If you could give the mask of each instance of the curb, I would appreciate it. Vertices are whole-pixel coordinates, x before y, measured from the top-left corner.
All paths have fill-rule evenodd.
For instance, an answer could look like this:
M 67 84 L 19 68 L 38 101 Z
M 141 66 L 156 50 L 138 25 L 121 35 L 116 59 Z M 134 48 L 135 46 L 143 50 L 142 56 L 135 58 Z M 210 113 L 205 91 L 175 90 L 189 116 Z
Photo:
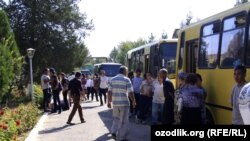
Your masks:
M 48 113 L 44 113 L 41 117 L 37 123 L 31 131 L 28 136 L 25 140 L 26 141 L 35 141 L 35 138 L 38 134 L 40 128 L 42 127 L 43 123 L 48 116 Z

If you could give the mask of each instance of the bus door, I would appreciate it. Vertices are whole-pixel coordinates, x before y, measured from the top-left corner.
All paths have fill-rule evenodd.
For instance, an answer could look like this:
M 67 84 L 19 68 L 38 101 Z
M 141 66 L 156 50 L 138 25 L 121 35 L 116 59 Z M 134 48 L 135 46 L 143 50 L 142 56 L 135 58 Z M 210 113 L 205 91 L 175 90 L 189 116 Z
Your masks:
M 185 58 L 186 62 L 186 72 L 189 73 L 196 73 L 196 66 L 198 54 L 198 39 L 194 39 L 196 40 L 186 41 L 186 60 Z
M 157 76 L 158 70 L 159 72 L 159 67 L 160 63 L 158 62 L 160 62 L 159 57 L 159 48 L 158 43 L 157 45 L 151 46 L 150 49 L 150 63 L 149 70 L 152 74 L 152 75 L 155 79 Z

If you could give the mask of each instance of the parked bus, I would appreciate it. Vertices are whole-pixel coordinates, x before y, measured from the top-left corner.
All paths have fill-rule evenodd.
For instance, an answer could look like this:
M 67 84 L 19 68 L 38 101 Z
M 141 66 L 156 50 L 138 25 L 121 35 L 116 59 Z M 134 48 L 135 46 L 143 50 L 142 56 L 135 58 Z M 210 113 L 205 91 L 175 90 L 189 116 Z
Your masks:
M 115 76 L 119 73 L 119 69 L 121 65 L 122 64 L 116 63 L 102 63 L 98 64 L 94 64 L 94 72 L 98 74 L 100 74 L 100 71 L 103 70 L 106 72 L 106 76 L 110 78 Z
M 233 76 L 233 70 L 236 65 L 243 64 L 247 67 L 247 80 L 250 80 L 250 72 L 249 68 L 250 64 L 250 38 L 249 37 L 250 12 L 249 14 L 250 4 L 246 3 L 210 17 L 188 26 L 180 30 L 180 34 L 178 42 L 177 55 L 176 59 L 177 63 L 176 72 L 178 73 L 182 71 L 190 73 L 197 73 L 201 75 L 203 79 L 203 85 L 207 92 L 206 104 L 207 112 L 207 118 L 208 122 L 218 124 L 232 124 L 232 109 L 230 103 L 231 90 L 235 82 Z
M 175 71 L 176 57 L 177 39 L 168 40 L 162 39 L 161 40 L 141 46 L 138 47 L 128 51 L 127 54 L 126 64 L 128 67 L 129 71 L 134 71 L 134 73 L 136 69 L 140 69 L 144 75 L 145 72 L 151 72 L 154 78 L 156 78 L 157 74 L 157 73 L 161 68 L 165 68 L 168 70 L 169 78 L 175 85 Z

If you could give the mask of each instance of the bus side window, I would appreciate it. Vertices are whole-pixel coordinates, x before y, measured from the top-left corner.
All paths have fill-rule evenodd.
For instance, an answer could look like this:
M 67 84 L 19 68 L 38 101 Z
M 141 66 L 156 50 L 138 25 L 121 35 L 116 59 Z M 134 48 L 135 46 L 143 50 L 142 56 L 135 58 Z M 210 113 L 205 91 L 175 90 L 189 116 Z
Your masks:
M 220 22 L 218 21 L 204 26 L 203 27 L 201 30 L 201 41 L 199 53 L 198 67 L 203 68 L 214 68 L 216 67 L 217 57 L 219 46 L 219 40 L 220 26 Z
M 244 46 L 245 30 L 246 18 L 246 14 L 244 13 L 242 13 L 235 16 L 225 19 L 223 23 L 223 30 L 221 46 L 220 57 L 220 66 L 223 67 L 233 67 L 239 64 L 243 64 L 244 56 L 243 51 L 244 53 Z

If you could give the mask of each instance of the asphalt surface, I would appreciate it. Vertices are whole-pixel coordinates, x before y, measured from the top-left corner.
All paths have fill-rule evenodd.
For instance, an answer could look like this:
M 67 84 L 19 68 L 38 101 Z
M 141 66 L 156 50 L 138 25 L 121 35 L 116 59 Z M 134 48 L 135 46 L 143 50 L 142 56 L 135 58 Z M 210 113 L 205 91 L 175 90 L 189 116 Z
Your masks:
M 84 119 L 86 120 L 86 123 L 80 123 L 78 112 L 77 111 L 71 123 L 77 123 L 71 126 L 66 124 L 68 117 L 72 109 L 72 105 L 70 110 L 64 111 L 60 114 L 55 113 L 51 114 L 49 113 L 42 116 L 38 123 L 26 139 L 26 141 L 115 141 L 111 136 L 110 131 L 112 124 L 112 109 L 108 109 L 106 105 L 100 106 L 100 103 L 95 101 L 86 101 L 81 103 L 83 110 Z M 150 126 L 148 125 L 136 124 L 134 118 L 131 118 L 130 120 L 128 141 L 150 141 Z

